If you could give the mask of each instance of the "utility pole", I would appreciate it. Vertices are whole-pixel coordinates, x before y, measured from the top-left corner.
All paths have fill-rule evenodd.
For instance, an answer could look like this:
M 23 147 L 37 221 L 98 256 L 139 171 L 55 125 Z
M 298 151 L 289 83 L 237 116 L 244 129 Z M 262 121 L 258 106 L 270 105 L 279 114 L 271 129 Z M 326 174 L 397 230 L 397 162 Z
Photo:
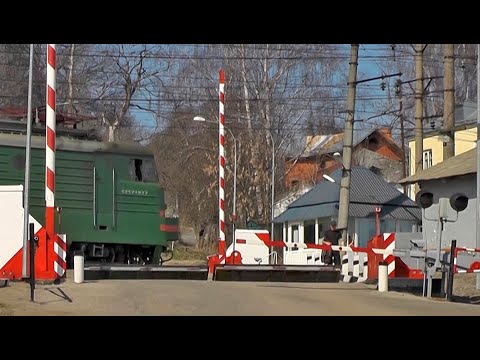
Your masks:
M 415 47 L 416 80 L 415 101 L 415 173 L 423 169 L 423 91 L 424 93 L 423 84 L 423 55 L 424 49 L 423 44 L 416 44 Z M 415 195 L 420 190 L 418 183 L 416 183 L 414 193 Z
M 402 171 L 402 179 L 406 178 L 406 167 L 405 144 L 404 121 L 403 95 L 402 88 L 402 81 L 398 78 L 396 85 L 396 94 L 399 98 L 399 104 L 401 135 L 401 149 Z M 405 194 L 406 190 L 406 185 L 403 185 L 403 191 Z
M 74 60 L 75 44 L 71 44 L 70 53 L 70 60 L 68 78 L 68 94 L 69 106 L 70 106 L 69 110 L 70 114 L 74 114 L 73 99 L 73 80 L 74 64 Z
M 450 158 L 455 156 L 455 144 L 454 140 L 455 118 L 455 98 L 454 93 L 455 89 L 454 80 L 454 44 L 444 44 L 444 105 L 443 132 L 445 137 L 443 155 L 443 160 Z
M 33 66 L 33 59 L 34 49 L 33 44 L 30 44 L 29 76 L 28 85 L 28 91 L 27 130 L 25 171 L 24 200 L 24 225 L 22 263 L 22 278 L 28 278 L 28 272 L 27 265 L 28 261 L 28 248 L 29 226 L 29 205 L 30 183 L 31 142 L 32 114 L 32 88 Z M 35 272 L 31 269 L 30 273 L 32 274 Z
M 271 232 L 270 237 L 271 235 L 271 240 L 274 240 L 274 208 L 275 186 L 275 142 L 272 133 L 269 132 L 270 136 L 271 136 L 272 146 L 272 161 L 271 188 Z
M 339 206 L 338 227 L 341 230 L 343 246 L 348 244 L 348 237 L 347 233 L 348 229 L 349 204 L 350 194 L 351 170 L 352 149 L 353 141 L 353 128 L 355 108 L 355 100 L 358 59 L 358 54 L 359 44 L 352 44 L 351 49 L 349 67 L 348 93 L 347 96 L 347 113 L 344 131 L 343 157 L 342 159 L 343 165 L 340 192 Z
M 480 130 L 480 115 L 479 111 L 480 107 L 480 98 L 479 94 L 480 84 L 480 43 L 477 46 L 477 145 L 476 143 L 477 149 L 476 155 L 477 157 L 477 164 L 476 187 L 476 208 L 477 212 L 476 221 L 476 248 L 480 248 Z M 480 273 L 477 273 L 476 282 L 476 289 L 480 291 Z

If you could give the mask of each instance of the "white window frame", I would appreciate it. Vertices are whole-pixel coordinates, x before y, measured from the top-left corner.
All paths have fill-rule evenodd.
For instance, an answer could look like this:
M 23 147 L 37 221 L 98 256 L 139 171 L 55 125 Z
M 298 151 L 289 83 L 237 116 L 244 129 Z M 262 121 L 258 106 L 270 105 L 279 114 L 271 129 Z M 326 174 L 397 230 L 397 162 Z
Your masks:
M 428 150 L 423 150 L 422 162 L 423 169 L 426 169 L 433 166 L 433 154 L 432 149 L 426 149 Z M 424 165 L 427 163 L 427 166 Z

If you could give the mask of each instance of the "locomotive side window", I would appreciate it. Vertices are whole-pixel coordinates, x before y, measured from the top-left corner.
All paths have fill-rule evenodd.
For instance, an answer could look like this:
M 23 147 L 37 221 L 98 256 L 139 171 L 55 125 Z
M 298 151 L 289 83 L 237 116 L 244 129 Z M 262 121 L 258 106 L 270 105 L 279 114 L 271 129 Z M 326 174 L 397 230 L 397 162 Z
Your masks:
M 130 176 L 132 181 L 147 182 L 158 182 L 158 179 L 155 167 L 154 159 L 131 159 L 129 169 Z
M 142 163 L 143 163 L 141 159 L 136 159 L 134 160 L 135 170 L 135 180 L 141 182 L 143 177 L 142 175 L 142 171 L 141 166 L 142 168 Z

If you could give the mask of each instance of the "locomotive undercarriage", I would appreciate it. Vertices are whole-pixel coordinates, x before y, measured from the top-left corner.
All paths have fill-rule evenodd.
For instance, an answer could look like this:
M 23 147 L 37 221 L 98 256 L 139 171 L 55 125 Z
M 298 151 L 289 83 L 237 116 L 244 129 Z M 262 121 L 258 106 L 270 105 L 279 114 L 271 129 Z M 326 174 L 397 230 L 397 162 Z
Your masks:
M 84 243 L 72 243 L 67 251 L 67 265 L 70 269 L 73 265 L 73 256 L 79 253 L 83 255 L 86 262 L 99 262 L 105 264 L 119 264 L 152 265 L 160 265 L 172 259 L 173 253 L 170 249 L 163 247 L 159 255 L 157 255 L 157 259 L 155 259 L 155 246 L 130 245 L 118 244 L 106 244 Z

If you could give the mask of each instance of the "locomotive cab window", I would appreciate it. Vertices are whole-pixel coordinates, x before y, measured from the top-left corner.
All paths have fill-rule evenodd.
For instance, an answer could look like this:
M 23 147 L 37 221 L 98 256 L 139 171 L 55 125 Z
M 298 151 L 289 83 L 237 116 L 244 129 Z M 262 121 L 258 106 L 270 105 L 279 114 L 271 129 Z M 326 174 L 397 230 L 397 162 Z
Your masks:
M 155 168 L 155 164 L 153 159 L 141 159 L 137 158 L 135 159 L 131 159 L 129 168 L 130 176 L 133 181 L 144 182 L 157 182 L 158 180 L 157 174 Z

